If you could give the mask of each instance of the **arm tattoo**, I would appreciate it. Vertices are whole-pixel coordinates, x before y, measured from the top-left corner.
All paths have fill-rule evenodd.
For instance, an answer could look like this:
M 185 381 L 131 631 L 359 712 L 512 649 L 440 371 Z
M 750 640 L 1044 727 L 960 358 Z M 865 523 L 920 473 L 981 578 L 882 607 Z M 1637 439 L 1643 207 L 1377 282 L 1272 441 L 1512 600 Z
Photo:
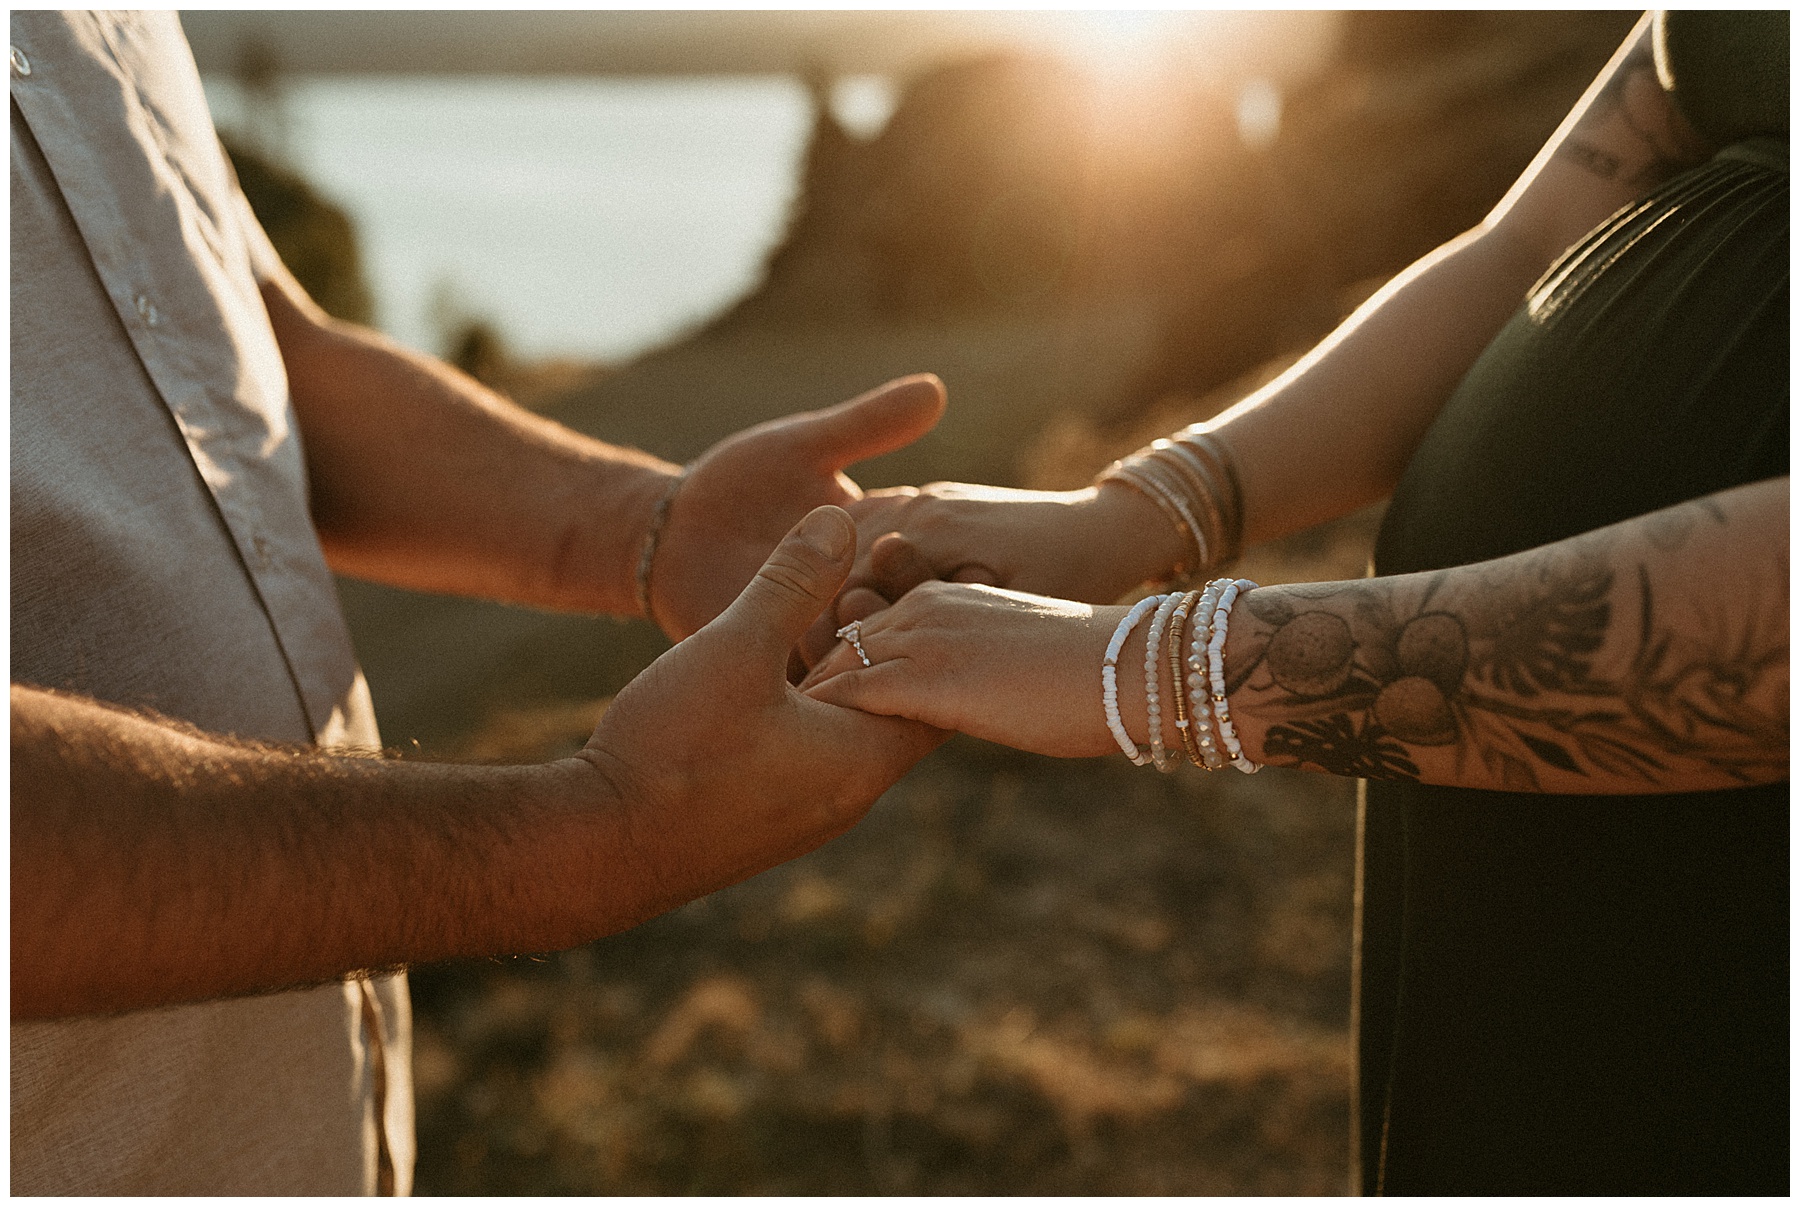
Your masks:
M 1579 123 L 1555 153 L 1606 180 L 1620 179 L 1635 189 L 1647 189 L 1702 160 L 1706 151 L 1678 111 L 1658 79 L 1652 51 L 1647 41 L 1635 48 L 1608 80 Z
M 1578 551 L 1551 549 L 1504 561 L 1404 578 L 1257 590 L 1243 604 L 1262 624 L 1242 663 L 1230 669 L 1234 703 L 1278 720 L 1264 734 L 1263 761 L 1365 778 L 1421 778 L 1420 762 L 1432 748 L 1449 748 L 1457 782 L 1541 792 L 1547 771 L 1608 782 L 1601 791 L 1637 784 L 1654 791 L 1679 767 L 1703 766 L 1731 781 L 1751 784 L 1785 777 L 1787 753 L 1785 601 L 1721 598 L 1697 623 L 1672 624 L 1661 614 L 1652 574 L 1644 562 L 1608 558 L 1609 549 L 1591 542 Z M 1652 516 L 1640 531 L 1651 548 L 1679 547 L 1700 527 L 1723 525 L 1724 513 L 1708 500 Z

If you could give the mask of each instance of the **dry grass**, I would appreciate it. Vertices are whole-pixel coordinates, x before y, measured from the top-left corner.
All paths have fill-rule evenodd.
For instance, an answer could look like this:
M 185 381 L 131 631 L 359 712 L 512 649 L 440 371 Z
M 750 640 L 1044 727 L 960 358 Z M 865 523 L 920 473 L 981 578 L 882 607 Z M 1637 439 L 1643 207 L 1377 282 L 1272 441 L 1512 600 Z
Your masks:
M 1253 778 L 1143 774 L 1112 760 L 1057 762 L 958 740 L 914 770 L 852 834 L 817 852 L 618 937 L 549 958 L 442 966 L 414 973 L 422 1193 L 1337 1193 L 1344 1187 L 1348 1128 L 1348 974 L 1353 802 L 1349 784 L 1276 771 Z

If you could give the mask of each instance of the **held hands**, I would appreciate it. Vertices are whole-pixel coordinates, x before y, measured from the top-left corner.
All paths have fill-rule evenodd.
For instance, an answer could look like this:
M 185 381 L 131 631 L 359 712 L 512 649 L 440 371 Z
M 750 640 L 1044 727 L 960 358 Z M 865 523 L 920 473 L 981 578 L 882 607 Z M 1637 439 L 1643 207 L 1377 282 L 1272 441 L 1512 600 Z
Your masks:
M 1148 498 L 1119 485 L 1065 492 L 1028 491 L 957 483 L 937 483 L 924 487 L 874 491 L 850 506 L 861 536 L 858 561 L 834 613 L 839 625 L 867 617 L 921 584 L 933 580 L 982 584 L 1091 603 L 1109 603 L 1132 588 L 1167 571 L 1182 556 L 1180 538 Z M 835 626 L 822 622 L 810 631 L 803 651 L 810 662 L 824 656 L 834 640 Z
M 784 678 L 789 652 L 807 627 L 834 598 L 850 566 L 855 543 L 854 525 L 841 509 L 817 508 L 783 538 L 746 588 L 718 618 L 662 656 L 620 693 L 579 756 L 611 783 L 630 817 L 631 857 L 640 868 L 653 868 L 662 892 L 645 917 L 737 881 L 815 847 L 853 826 L 882 792 L 946 736 L 914 722 L 867 714 L 799 693 Z
M 652 617 L 677 641 L 686 637 L 717 616 L 745 585 L 788 528 L 815 506 L 853 506 L 864 494 L 842 471 L 853 463 L 903 447 L 933 428 L 945 406 L 944 389 L 933 375 L 901 378 L 837 406 L 767 422 L 728 437 L 699 457 L 675 496 L 658 542 L 651 582 Z
M 979 585 L 927 583 L 905 595 L 898 603 L 861 621 L 859 639 L 872 666 L 865 667 L 848 641 L 839 641 L 805 679 L 801 689 L 813 699 L 882 715 L 905 717 L 1037 753 L 1068 757 L 1097 756 L 1117 751 L 1101 703 L 1100 670 L 1106 647 L 1125 608 L 1092 606 Z M 1141 676 L 1143 631 L 1120 661 L 1121 701 L 1139 699 L 1128 683 L 1134 658 Z M 1125 718 L 1133 733 L 1143 734 L 1146 722 L 1141 711 Z

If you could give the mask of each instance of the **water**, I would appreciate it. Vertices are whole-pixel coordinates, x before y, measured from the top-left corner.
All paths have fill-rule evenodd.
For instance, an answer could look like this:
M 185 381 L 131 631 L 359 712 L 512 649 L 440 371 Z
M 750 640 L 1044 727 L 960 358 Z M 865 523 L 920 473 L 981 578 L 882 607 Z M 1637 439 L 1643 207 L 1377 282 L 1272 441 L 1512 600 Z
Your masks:
M 446 323 L 478 317 L 491 320 L 521 355 L 620 359 L 655 345 L 723 308 L 754 285 L 765 257 L 784 231 L 812 118 L 806 92 L 793 77 L 311 77 L 286 84 L 279 135 L 288 157 L 321 191 L 348 210 L 356 223 L 382 329 L 409 345 L 437 353 Z M 881 86 L 863 79 L 842 90 L 840 113 L 867 129 L 880 122 Z M 232 82 L 209 77 L 206 90 L 221 128 L 242 128 L 249 117 Z

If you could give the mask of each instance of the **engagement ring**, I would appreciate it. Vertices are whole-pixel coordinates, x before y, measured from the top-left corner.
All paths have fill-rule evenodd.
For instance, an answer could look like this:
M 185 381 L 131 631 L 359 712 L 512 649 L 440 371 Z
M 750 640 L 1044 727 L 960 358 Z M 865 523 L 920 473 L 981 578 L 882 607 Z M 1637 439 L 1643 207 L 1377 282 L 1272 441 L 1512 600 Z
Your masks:
M 860 642 L 861 626 L 861 621 L 853 621 L 837 631 L 836 636 L 849 642 L 865 667 L 872 667 L 872 662 Z

